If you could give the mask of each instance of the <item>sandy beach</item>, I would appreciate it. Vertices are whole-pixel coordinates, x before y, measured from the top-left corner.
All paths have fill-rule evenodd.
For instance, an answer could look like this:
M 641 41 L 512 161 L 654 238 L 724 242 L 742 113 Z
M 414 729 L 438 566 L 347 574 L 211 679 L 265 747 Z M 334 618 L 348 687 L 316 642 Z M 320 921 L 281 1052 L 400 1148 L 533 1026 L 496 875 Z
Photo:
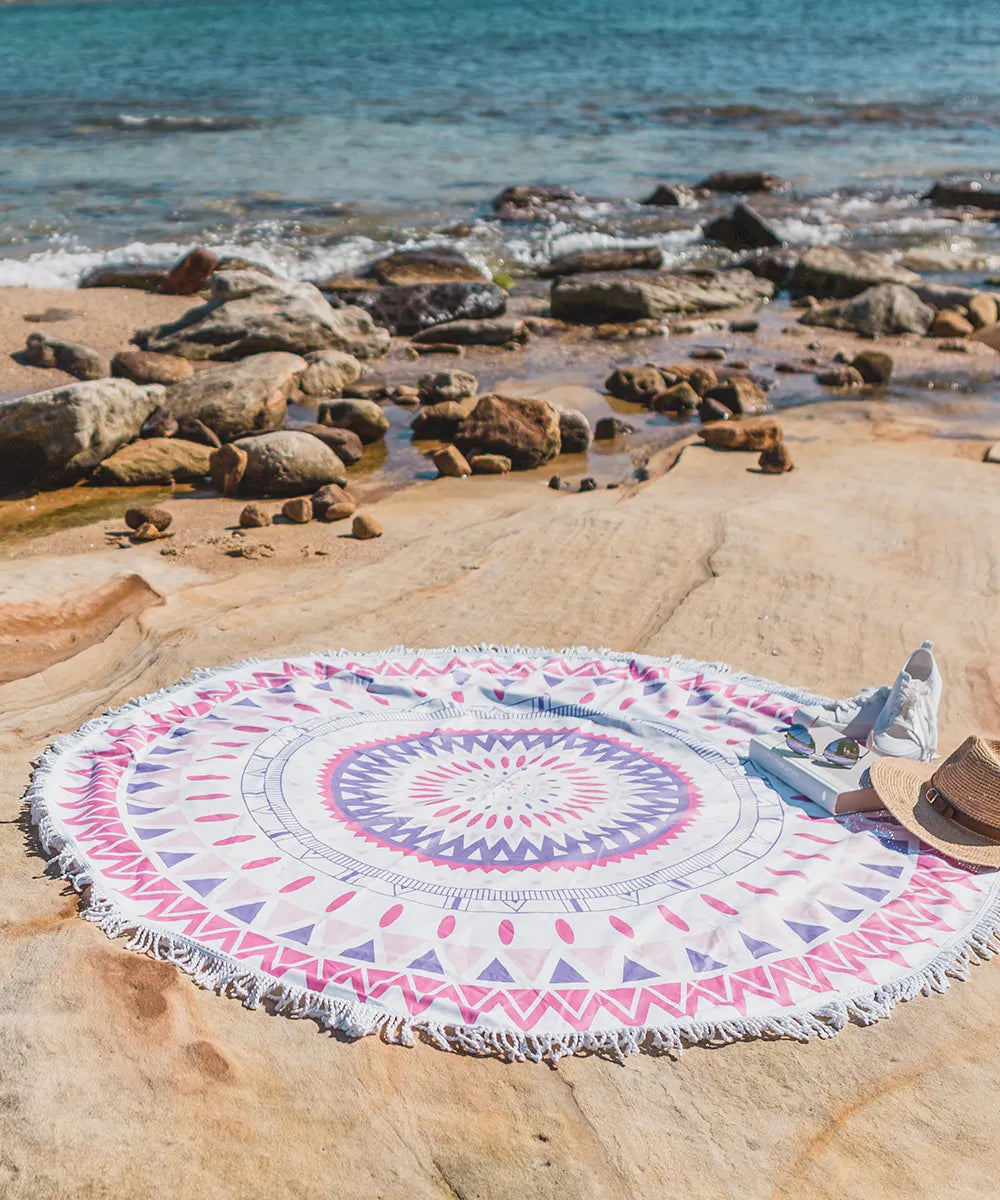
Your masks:
M 576 495 L 549 490 L 546 468 L 509 477 L 421 480 L 374 503 L 385 537 L 357 543 L 335 525 L 279 525 L 232 534 L 241 501 L 178 493 L 163 502 L 175 517 L 171 541 L 119 548 L 120 514 L 105 512 L 89 523 L 5 539 L 0 568 L 0 702 L 6 715 L 0 740 L 0 1186 L 6 1197 L 229 1196 L 251 1176 L 256 1192 L 297 1197 L 664 1197 L 978 1196 L 993 1192 L 992 1149 L 1000 1132 L 994 1097 L 1000 1060 L 992 1048 L 1000 973 L 987 963 L 942 996 L 918 997 L 872 1028 L 849 1027 L 831 1042 L 758 1042 L 689 1050 L 677 1063 L 640 1054 L 620 1065 L 591 1056 L 565 1060 L 555 1069 L 323 1036 L 311 1022 L 275 1018 L 202 990 L 171 966 L 130 954 L 77 916 L 77 896 L 46 872 L 20 805 L 33 759 L 50 740 L 110 706 L 173 683 L 195 667 L 323 649 L 476 644 L 581 645 L 728 661 L 736 668 L 838 697 L 891 679 L 910 648 L 933 637 L 946 683 L 940 743 L 947 752 L 970 731 L 1000 736 L 998 466 L 981 461 L 987 444 L 1000 438 L 1000 417 L 976 396 L 926 393 L 895 404 L 865 395 L 786 410 L 779 415 L 797 469 L 780 477 L 760 474 L 753 454 L 718 452 L 690 439 L 643 482 Z M 37 372 L 5 357 L 24 340 L 22 315 L 54 304 L 82 311 L 71 332 L 111 351 L 139 324 L 182 312 L 184 299 L 89 293 L 3 293 L 0 390 L 37 388 Z M 242 545 L 271 546 L 270 557 L 242 557 Z M 597 357 L 577 377 L 593 387 Z

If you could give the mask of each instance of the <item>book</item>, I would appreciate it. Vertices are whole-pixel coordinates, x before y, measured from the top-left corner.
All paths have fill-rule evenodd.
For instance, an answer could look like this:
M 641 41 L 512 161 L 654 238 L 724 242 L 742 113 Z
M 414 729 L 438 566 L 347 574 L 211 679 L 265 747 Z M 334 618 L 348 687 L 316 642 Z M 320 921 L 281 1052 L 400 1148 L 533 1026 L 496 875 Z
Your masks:
M 885 807 L 870 784 L 869 768 L 875 756 L 869 750 L 851 767 L 841 767 L 830 763 L 821 756 L 826 745 L 844 736 L 838 729 L 817 724 L 809 727 L 817 748 L 815 755 L 807 757 L 793 753 L 787 746 L 783 732 L 754 737 L 750 742 L 749 756 L 752 762 L 766 773 L 771 774 L 833 815 L 853 812 L 872 811 Z

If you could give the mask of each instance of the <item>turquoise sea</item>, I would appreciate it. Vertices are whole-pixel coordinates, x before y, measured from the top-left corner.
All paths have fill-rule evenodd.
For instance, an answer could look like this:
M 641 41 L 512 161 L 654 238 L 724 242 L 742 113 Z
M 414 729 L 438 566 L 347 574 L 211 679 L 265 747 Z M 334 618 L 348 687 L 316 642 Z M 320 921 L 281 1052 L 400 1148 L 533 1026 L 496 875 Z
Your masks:
M 642 224 L 635 203 L 659 181 L 694 182 L 715 168 L 761 167 L 788 177 L 793 186 L 770 211 L 792 241 L 860 241 L 889 246 L 954 246 L 1000 252 L 997 225 L 929 211 L 917 198 L 932 178 L 1000 173 L 1000 6 L 957 0 L 572 0 L 171 0 L 93 0 L 87 4 L 0 3 L 0 283 L 72 283 L 84 267 L 107 256 L 141 261 L 202 241 L 242 248 L 307 276 L 349 267 L 386 245 L 427 240 L 464 221 L 464 247 L 489 259 L 527 260 L 570 246 L 640 236 L 657 238 L 679 261 L 696 255 L 698 215 Z M 492 195 L 508 184 L 536 181 L 570 184 L 593 199 L 590 209 L 570 225 L 502 229 L 482 220 Z

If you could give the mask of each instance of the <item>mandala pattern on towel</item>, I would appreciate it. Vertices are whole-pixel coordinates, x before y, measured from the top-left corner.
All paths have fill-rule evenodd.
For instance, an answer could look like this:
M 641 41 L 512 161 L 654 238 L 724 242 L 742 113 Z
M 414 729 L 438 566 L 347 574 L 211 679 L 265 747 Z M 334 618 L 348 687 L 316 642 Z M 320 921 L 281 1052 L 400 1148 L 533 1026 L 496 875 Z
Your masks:
M 157 931 L 253 975 L 267 989 L 327 1003 L 331 1022 L 363 1032 L 385 1015 L 437 1030 L 471 1029 L 545 1040 L 643 1030 L 762 1032 L 809 1013 L 822 1034 L 824 1012 L 908 987 L 976 928 L 996 900 L 995 874 L 963 869 L 928 850 L 882 814 L 833 819 L 754 772 L 745 756 L 750 735 L 786 724 L 797 703 L 784 694 L 711 667 L 611 656 L 484 652 L 319 656 L 225 669 L 107 718 L 64 750 L 46 770 L 43 809 L 127 928 Z

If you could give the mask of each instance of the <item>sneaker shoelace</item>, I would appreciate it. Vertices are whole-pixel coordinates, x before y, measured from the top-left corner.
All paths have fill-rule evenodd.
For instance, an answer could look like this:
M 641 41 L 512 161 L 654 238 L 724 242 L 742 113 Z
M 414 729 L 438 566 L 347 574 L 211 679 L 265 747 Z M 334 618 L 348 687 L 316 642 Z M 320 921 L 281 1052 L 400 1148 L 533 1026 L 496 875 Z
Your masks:
M 927 685 L 911 679 L 903 681 L 896 704 L 894 717 L 887 731 L 897 736 L 906 736 L 912 740 L 925 752 L 929 750 L 934 739 L 931 726 L 932 716 L 929 711 Z

